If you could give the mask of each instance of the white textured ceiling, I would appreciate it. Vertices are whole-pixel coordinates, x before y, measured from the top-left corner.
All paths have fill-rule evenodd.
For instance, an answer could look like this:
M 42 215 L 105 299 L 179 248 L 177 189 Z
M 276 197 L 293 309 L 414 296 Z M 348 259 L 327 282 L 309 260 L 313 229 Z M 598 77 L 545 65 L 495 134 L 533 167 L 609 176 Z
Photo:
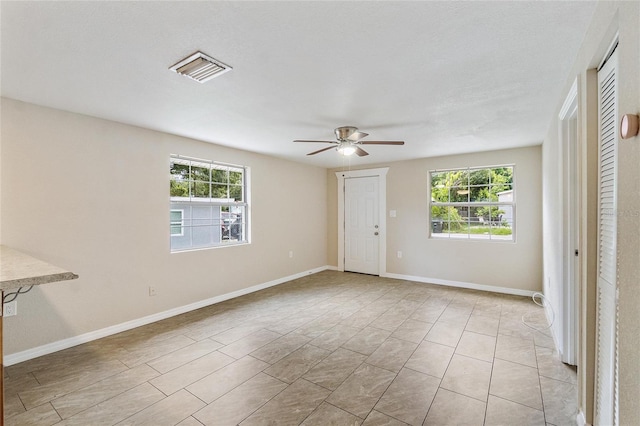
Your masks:
M 21 2 L 1 2 L 1 84 L 2 96 L 326 167 L 343 166 L 344 158 L 332 150 L 308 158 L 305 154 L 325 145 L 291 143 L 293 139 L 333 139 L 333 128 L 351 124 L 370 134 L 371 140 L 400 139 L 407 141 L 403 147 L 369 146 L 370 156 L 350 159 L 353 165 L 533 145 L 542 141 L 594 9 L 593 2 L 213 2 Z M 167 70 L 170 66 L 198 49 L 234 67 L 232 71 L 201 85 Z

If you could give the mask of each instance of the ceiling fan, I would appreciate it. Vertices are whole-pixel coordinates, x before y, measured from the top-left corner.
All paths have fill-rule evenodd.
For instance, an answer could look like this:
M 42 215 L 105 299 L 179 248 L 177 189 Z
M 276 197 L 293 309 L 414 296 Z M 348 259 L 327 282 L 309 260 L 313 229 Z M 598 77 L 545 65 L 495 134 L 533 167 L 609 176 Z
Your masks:
M 355 153 L 359 156 L 365 156 L 370 154 L 361 148 L 360 145 L 404 145 L 404 141 L 360 141 L 369 134 L 359 131 L 355 126 L 343 126 L 335 129 L 334 131 L 337 141 L 306 140 L 294 140 L 294 142 L 317 143 L 328 143 L 334 145 L 306 154 L 309 155 L 314 155 L 326 151 L 335 147 L 337 151 L 346 156 L 351 155 Z

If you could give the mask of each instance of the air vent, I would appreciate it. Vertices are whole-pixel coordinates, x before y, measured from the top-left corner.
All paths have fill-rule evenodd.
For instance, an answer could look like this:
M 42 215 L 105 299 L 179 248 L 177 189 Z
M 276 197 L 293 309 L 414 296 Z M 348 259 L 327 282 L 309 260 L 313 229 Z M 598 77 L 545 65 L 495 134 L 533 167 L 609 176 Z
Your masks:
M 231 67 L 201 52 L 196 52 L 196 53 L 186 58 L 172 66 L 170 70 L 190 78 L 198 82 L 203 83 L 213 78 L 232 70 Z

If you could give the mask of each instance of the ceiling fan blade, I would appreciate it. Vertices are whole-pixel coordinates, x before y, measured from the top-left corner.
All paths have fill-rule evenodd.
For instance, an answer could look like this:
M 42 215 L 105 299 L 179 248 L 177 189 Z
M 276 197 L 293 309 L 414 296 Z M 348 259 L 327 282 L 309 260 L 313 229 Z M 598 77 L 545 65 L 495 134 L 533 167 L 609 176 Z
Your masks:
M 354 141 L 359 141 L 359 140 L 364 138 L 364 137 L 368 136 L 368 133 L 361 132 L 359 131 L 354 131 L 347 139 L 347 140 Z
M 358 156 L 362 157 L 363 156 L 369 155 L 370 154 L 361 148 L 360 147 L 356 147 L 356 152 L 355 152 Z
M 363 142 L 359 142 L 359 144 L 366 144 L 387 145 L 404 145 L 404 141 L 361 141 Z
M 337 142 L 335 141 L 314 140 L 313 140 L 296 140 L 292 141 L 295 142 L 314 143 L 326 143 L 337 144 Z
M 331 149 L 335 148 L 331 146 L 306 154 L 309 156 L 313 155 L 326 151 L 330 149 Z

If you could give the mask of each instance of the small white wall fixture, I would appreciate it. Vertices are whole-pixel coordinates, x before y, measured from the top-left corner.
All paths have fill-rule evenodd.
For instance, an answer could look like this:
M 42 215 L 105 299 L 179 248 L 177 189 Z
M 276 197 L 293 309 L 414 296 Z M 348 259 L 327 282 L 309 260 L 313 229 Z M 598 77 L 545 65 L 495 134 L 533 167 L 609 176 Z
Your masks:
M 340 171 L 335 173 L 337 178 L 338 192 L 338 266 L 338 271 L 344 271 L 345 245 L 345 214 L 344 193 L 345 179 L 363 177 L 378 177 L 379 199 L 379 251 L 378 255 L 379 263 L 378 274 L 383 277 L 386 273 L 386 178 L 389 168 L 382 168 L 347 171 Z

